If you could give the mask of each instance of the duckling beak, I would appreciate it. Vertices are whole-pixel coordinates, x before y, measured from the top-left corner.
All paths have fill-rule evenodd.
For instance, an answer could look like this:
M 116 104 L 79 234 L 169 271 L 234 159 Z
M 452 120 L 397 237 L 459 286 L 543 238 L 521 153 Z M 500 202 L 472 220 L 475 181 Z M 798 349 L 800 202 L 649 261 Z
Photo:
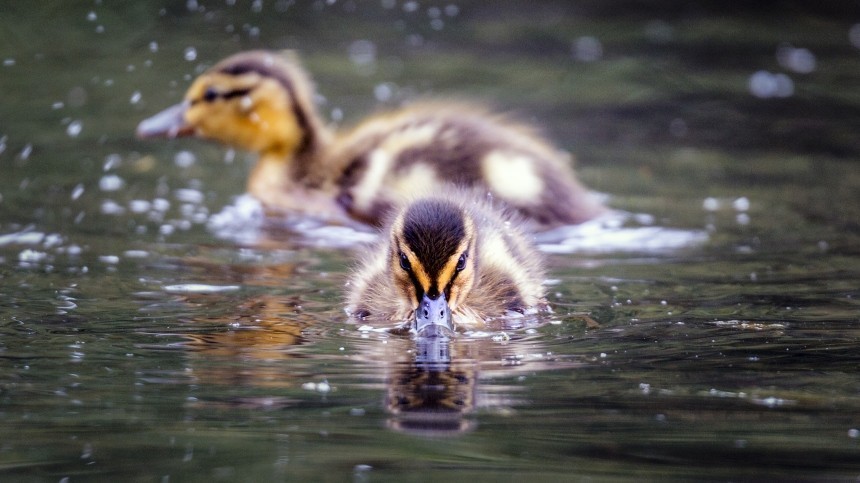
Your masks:
M 143 139 L 158 137 L 164 137 L 173 138 L 190 135 L 193 131 L 192 127 L 188 125 L 185 119 L 185 113 L 188 107 L 188 102 L 182 102 L 166 109 L 140 122 L 136 130 L 136 134 L 138 138 Z
M 444 293 L 440 293 L 434 300 L 425 293 L 416 313 L 415 321 L 417 334 L 423 337 L 427 337 L 449 335 L 454 332 L 451 312 L 446 299 Z

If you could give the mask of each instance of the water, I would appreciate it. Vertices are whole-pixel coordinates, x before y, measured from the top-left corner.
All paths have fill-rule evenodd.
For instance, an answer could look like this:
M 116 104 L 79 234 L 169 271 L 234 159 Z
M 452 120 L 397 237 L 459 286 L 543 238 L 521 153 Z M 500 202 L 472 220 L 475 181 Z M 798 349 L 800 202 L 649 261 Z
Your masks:
M 857 33 L 860 11 L 845 2 L 816 7 L 784 1 L 743 9 L 718 3 L 566 3 L 384 2 L 94 2 L 6 6 L 0 25 L 0 307 L 0 477 L 13 481 L 486 480 L 853 480 L 860 476 L 860 391 L 857 346 L 860 272 L 860 155 Z M 231 52 L 260 47 L 298 49 L 319 86 L 322 113 L 346 125 L 377 108 L 424 95 L 478 98 L 537 122 L 561 145 L 575 153 L 582 181 L 605 195 L 616 213 L 597 222 L 540 235 L 548 260 L 552 315 L 432 345 L 350 324 L 343 315 L 342 290 L 357 244 L 374 235 L 302 219 L 268 226 L 251 199 L 239 196 L 252 159 L 243 153 L 192 140 L 141 142 L 132 138 L 137 121 L 178 100 L 195 74 Z

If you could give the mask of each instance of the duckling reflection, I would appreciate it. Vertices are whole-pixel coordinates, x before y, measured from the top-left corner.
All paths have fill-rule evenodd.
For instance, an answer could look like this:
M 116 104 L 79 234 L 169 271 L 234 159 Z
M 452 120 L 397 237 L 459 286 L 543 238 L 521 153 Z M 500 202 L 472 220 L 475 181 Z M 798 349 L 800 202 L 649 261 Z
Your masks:
M 276 287 L 283 286 L 284 282 L 295 275 L 298 265 L 292 261 L 257 265 L 218 263 L 207 257 L 214 254 L 177 259 L 168 262 L 190 275 L 214 284 L 235 284 L 255 293 L 248 294 L 243 291 L 210 293 L 175 293 L 170 303 L 175 312 L 177 303 L 190 315 L 180 321 L 182 342 L 173 346 L 183 351 L 188 363 L 187 374 L 201 386 L 218 387 L 230 386 L 251 389 L 295 387 L 301 374 L 294 363 L 303 356 L 297 349 L 309 342 L 305 331 L 317 322 L 317 318 L 306 310 L 308 299 L 301 293 L 281 294 L 271 292 Z M 233 401 L 218 400 L 219 405 L 239 404 L 248 406 L 249 400 Z M 201 396 L 196 405 L 211 403 Z
M 465 417 L 475 408 L 477 385 L 477 371 L 471 369 L 471 365 L 462 364 L 452 365 L 451 350 L 452 339 L 445 335 L 435 335 L 430 337 L 420 336 L 415 339 L 415 357 L 413 363 L 402 366 L 402 370 L 394 374 L 389 382 L 386 400 L 386 408 L 394 417 L 388 421 L 388 426 L 395 430 L 426 436 L 452 436 L 466 432 L 474 428 L 475 424 Z
M 428 194 L 447 182 L 488 190 L 494 197 L 541 226 L 576 224 L 594 218 L 606 210 L 573 175 L 571 158 L 531 128 L 473 105 L 449 102 L 424 102 L 371 117 L 351 129 L 336 134 L 323 122 L 314 103 L 314 86 L 295 56 L 263 51 L 249 51 L 229 56 L 198 77 L 187 90 L 184 101 L 141 122 L 136 130 L 139 138 L 193 136 L 210 139 L 258 154 L 258 160 L 247 181 L 247 191 L 273 212 L 285 211 L 340 219 L 344 213 L 357 220 L 377 226 L 404 195 Z
M 302 354 L 295 349 L 309 342 L 303 332 L 315 322 L 314 318 L 296 309 L 298 303 L 291 297 L 258 295 L 239 303 L 235 310 L 217 316 L 201 317 L 190 320 L 193 328 L 182 335 L 185 340 L 181 346 L 188 358 L 190 372 L 200 384 L 211 386 L 229 386 L 247 388 L 280 388 L 296 386 L 299 375 L 294 360 L 302 358 Z

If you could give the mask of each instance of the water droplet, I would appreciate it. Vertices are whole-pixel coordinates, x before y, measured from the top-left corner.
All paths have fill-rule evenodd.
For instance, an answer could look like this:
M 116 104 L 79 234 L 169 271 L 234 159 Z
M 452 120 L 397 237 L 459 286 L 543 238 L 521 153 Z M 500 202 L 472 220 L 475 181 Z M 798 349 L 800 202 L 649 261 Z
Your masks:
M 33 148 L 32 144 L 27 143 L 24 147 L 19 154 L 19 158 L 22 160 L 26 160 L 29 159 L 30 155 L 32 154 Z
M 118 256 L 112 255 L 104 255 L 97 258 L 103 263 L 111 265 L 115 265 L 119 263 L 120 260 Z
M 789 45 L 781 45 L 777 51 L 777 59 L 780 65 L 791 71 L 804 74 L 810 73 L 814 71 L 817 63 L 815 55 L 809 49 L 803 48 L 796 48 Z
M 15 60 L 14 58 L 6 58 L 5 60 L 4 58 L 3 64 L 4 66 L 9 67 L 14 66 L 16 61 Z
M 70 122 L 67 127 L 66 132 L 68 136 L 74 138 L 79 136 L 82 130 L 82 122 L 78 120 Z
M 369 40 L 357 40 L 352 42 L 348 48 L 348 55 L 351 61 L 357 65 L 362 66 L 373 64 L 376 60 L 377 49 L 375 44 Z
M 130 99 L 130 103 L 132 104 L 136 104 L 140 102 L 142 95 L 140 91 L 134 91 L 131 96 Z
M 157 198 L 152 201 L 152 205 L 153 209 L 159 212 L 163 213 L 167 211 L 170 207 L 170 203 L 168 200 L 161 198 Z
M 583 62 L 594 62 L 600 60 L 603 55 L 602 43 L 597 38 L 589 36 L 583 36 L 573 41 L 572 52 L 574 59 Z
M 38 263 L 47 259 L 48 255 L 47 253 L 34 250 L 30 249 L 26 249 L 19 253 L 18 258 L 20 262 L 27 264 Z
M 99 182 L 99 186 L 102 191 L 117 191 L 121 189 L 126 185 L 123 179 L 116 175 L 106 175 L 101 178 Z
M 103 171 L 107 172 L 114 168 L 119 166 L 121 164 L 122 160 L 121 156 L 117 153 L 113 153 L 106 156 L 103 166 Z
M 158 51 L 158 43 L 155 41 L 151 41 L 149 44 L 149 48 L 150 52 L 155 53 Z
M 769 98 L 778 97 L 783 98 L 792 96 L 794 92 L 794 82 L 786 75 L 781 73 L 777 74 L 773 74 L 767 71 L 761 70 L 754 73 L 750 78 L 748 82 L 748 88 L 753 95 L 760 98 Z
M 152 204 L 146 200 L 131 200 L 129 203 L 129 208 L 131 212 L 138 214 L 148 212 L 151 208 Z
M 189 47 L 185 49 L 184 54 L 184 58 L 185 60 L 190 62 L 196 60 L 197 56 L 197 52 L 195 48 L 193 47 Z
M 199 204 L 203 202 L 204 198 L 203 193 L 198 190 L 185 188 L 181 188 L 176 190 L 174 194 L 177 200 L 186 203 L 195 204 Z
M 720 203 L 718 199 L 711 197 L 707 197 L 703 202 L 703 208 L 707 211 L 712 211 L 710 212 L 717 211 L 720 207 Z
M 136 259 L 146 258 L 149 256 L 149 252 L 142 250 L 127 250 L 122 253 L 127 258 L 138 258 Z
M 76 200 L 80 198 L 84 192 L 85 188 L 83 184 L 77 184 L 73 189 L 71 194 L 71 198 L 72 200 Z
M 237 285 L 215 285 L 205 284 L 190 283 L 186 284 L 168 285 L 163 287 L 164 291 L 172 294 L 195 293 L 201 294 L 210 293 L 218 293 L 238 291 L 241 288 Z
M 196 156 L 192 152 L 188 151 L 179 151 L 174 158 L 174 162 L 177 167 L 183 168 L 187 168 L 195 164 L 196 160 Z
M 385 102 L 391 100 L 393 96 L 394 91 L 396 87 L 393 83 L 382 83 L 375 86 L 374 91 L 374 95 L 377 100 L 381 102 Z
M 97 15 L 94 11 L 90 11 L 87 15 L 87 20 L 93 22 L 97 20 Z

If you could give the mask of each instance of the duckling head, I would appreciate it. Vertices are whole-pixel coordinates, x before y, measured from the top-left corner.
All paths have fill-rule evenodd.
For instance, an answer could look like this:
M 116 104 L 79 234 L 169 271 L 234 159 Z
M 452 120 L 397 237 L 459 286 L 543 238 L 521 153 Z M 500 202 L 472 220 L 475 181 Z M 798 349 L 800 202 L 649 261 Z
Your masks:
M 189 88 L 182 102 L 142 121 L 136 130 L 139 138 L 194 136 L 215 140 L 228 145 L 259 153 L 275 153 L 286 157 L 312 145 L 320 129 L 314 114 L 311 82 L 298 65 L 273 52 L 249 51 L 228 57 L 198 77 Z
M 392 225 L 389 256 L 389 265 L 398 297 L 414 311 L 414 327 L 419 335 L 442 335 L 453 330 L 452 313 L 463 303 L 473 286 L 477 276 L 475 223 L 469 214 L 458 205 L 442 199 L 428 198 L 410 204 L 396 218 Z

